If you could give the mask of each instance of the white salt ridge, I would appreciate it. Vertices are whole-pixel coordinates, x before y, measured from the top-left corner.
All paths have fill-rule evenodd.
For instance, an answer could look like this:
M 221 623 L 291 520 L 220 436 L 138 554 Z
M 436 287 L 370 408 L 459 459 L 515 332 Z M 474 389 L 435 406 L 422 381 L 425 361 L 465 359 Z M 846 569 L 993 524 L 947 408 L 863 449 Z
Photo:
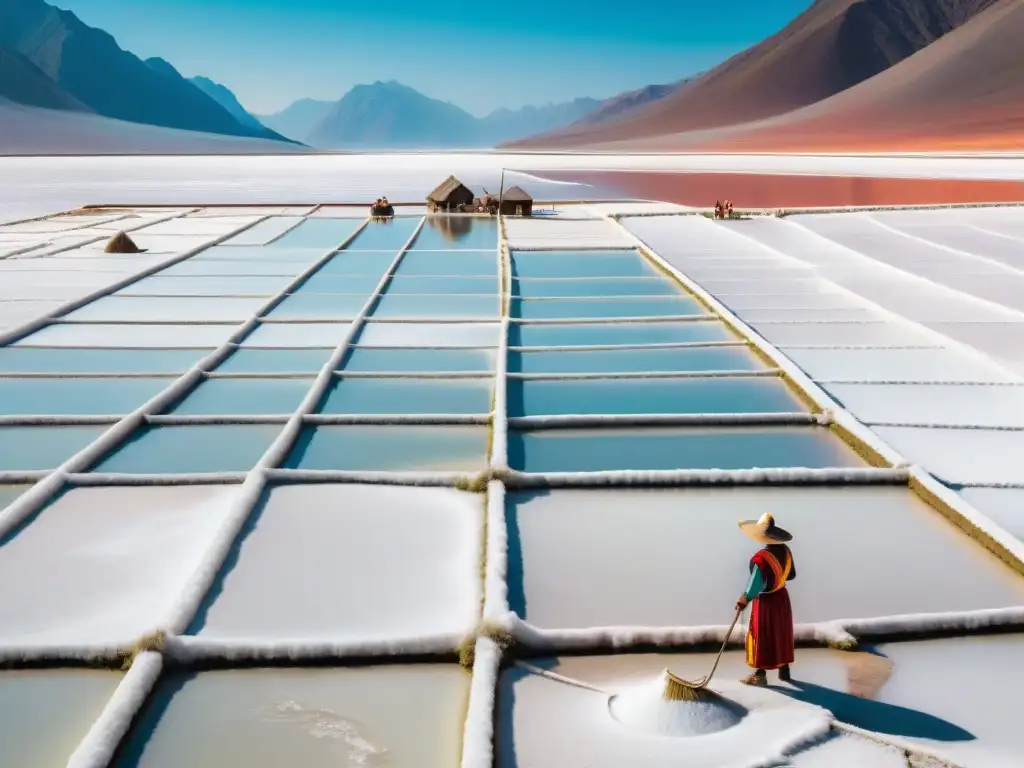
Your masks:
M 643 684 L 628 688 L 613 696 L 609 702 L 609 709 L 614 718 L 625 726 L 656 735 L 670 737 L 688 737 L 705 735 L 722 731 L 737 725 L 745 714 L 743 708 L 725 699 L 692 701 L 665 700 L 663 695 L 669 680 L 667 670 L 663 675 Z
M 460 768 L 492 768 L 494 764 L 494 739 L 495 709 L 502 656 L 501 650 L 493 640 L 482 636 L 476 641 L 475 654 L 463 735 L 462 754 Z
M 135 658 L 129 671 L 100 715 L 68 761 L 67 768 L 107 768 L 121 742 L 146 700 L 163 668 L 163 656 L 154 652 L 144 652 Z

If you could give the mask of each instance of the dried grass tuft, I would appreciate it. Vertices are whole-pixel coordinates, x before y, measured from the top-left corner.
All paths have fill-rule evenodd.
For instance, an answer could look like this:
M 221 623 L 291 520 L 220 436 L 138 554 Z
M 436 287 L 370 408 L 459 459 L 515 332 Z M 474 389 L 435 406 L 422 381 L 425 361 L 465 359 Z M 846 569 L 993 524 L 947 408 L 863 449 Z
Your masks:
M 159 630 L 143 636 L 129 648 L 121 654 L 122 662 L 122 669 L 126 670 L 130 668 L 138 656 L 143 653 L 148 651 L 163 653 L 166 647 L 167 636 L 165 630 Z

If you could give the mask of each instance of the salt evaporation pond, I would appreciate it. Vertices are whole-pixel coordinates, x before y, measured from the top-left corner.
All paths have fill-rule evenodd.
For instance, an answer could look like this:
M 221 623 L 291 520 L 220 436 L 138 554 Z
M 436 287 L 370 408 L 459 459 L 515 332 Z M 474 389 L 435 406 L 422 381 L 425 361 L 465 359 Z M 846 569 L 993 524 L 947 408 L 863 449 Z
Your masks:
M 88 373 L 99 374 L 120 373 L 181 374 L 193 367 L 197 362 L 210 353 L 213 349 L 139 349 L 24 347 L 11 346 L 0 348 L 0 373 L 23 373 L 44 374 Z
M 464 373 L 491 372 L 495 370 L 496 354 L 494 349 L 375 349 L 356 346 L 350 350 L 341 366 L 341 371 L 364 373 L 376 372 L 413 373 Z
M 667 737 L 618 722 L 610 711 L 610 697 L 656 679 L 666 667 L 684 678 L 695 679 L 707 674 L 715 658 L 711 654 L 631 655 L 568 657 L 532 660 L 539 667 L 600 688 L 605 694 L 566 685 L 516 667 L 505 670 L 500 677 L 497 706 L 496 756 L 498 768 L 526 768 L 530 766 L 558 766 L 562 768 L 620 768 L 625 765 L 646 768 L 682 765 L 692 768 L 720 768 L 724 765 L 758 765 L 774 757 L 773 750 L 779 742 L 796 741 L 811 728 L 826 734 L 829 720 L 823 711 L 776 693 L 741 686 L 734 681 L 749 672 L 741 653 L 731 652 L 724 656 L 712 687 L 725 691 L 749 712 L 729 729 L 697 737 Z M 847 674 L 839 653 L 814 650 L 800 653 L 801 670 L 823 684 L 844 691 Z
M 291 373 L 302 373 L 316 375 L 325 364 L 334 350 L 330 348 L 258 349 L 236 349 L 215 371 L 219 373 L 266 373 L 270 374 Z
M 286 462 L 288 468 L 318 470 L 413 471 L 477 471 L 486 467 L 487 428 L 472 426 L 417 426 L 373 425 L 369 426 L 320 426 L 303 430 Z
M 255 414 L 259 415 L 292 414 L 306 396 L 313 382 L 311 378 L 259 378 L 230 379 L 222 378 L 206 379 L 169 410 L 176 415 L 238 415 Z
M 316 294 L 312 293 L 289 295 L 264 317 L 274 320 L 300 321 L 319 320 L 351 320 L 357 317 L 369 300 L 371 294 L 368 292 L 356 294 Z
M 527 622 L 550 629 L 620 626 L 728 626 L 736 597 L 746 584 L 748 560 L 757 548 L 736 529 L 739 519 L 755 519 L 768 511 L 792 534 L 797 576 L 789 588 L 797 624 L 898 615 L 1011 607 L 1024 600 L 1024 582 L 1009 568 L 905 488 L 895 487 L 847 487 L 840 493 L 821 487 L 731 487 L 672 490 L 567 490 L 508 494 L 507 506 L 510 546 L 510 604 Z M 915 559 L 948 564 L 959 577 L 941 590 L 929 590 L 930 575 L 907 567 L 906 542 L 913 542 Z M 835 563 L 845 561 L 851 551 L 872 564 L 871 570 L 852 583 Z
M 0 378 L 0 415 L 122 415 L 133 411 L 169 386 L 172 380 L 164 378 L 55 378 Z
M 99 426 L 45 426 L 33 427 L 5 426 L 0 428 L 0 471 L 34 471 L 54 469 L 96 440 L 109 427 Z
M 3 713 L 0 723 L 0 764 L 12 768 L 50 768 L 65 764 L 113 694 L 123 676 L 122 672 L 79 669 L 56 669 L 52 670 L 0 670 L 0 709 Z
M 468 249 L 493 249 L 497 247 L 498 237 L 498 221 L 490 217 L 484 218 L 467 215 L 454 215 L 440 216 L 434 215 L 427 217 L 424 224 L 412 246 L 412 250 L 442 250 L 451 248 Z
M 645 345 L 656 344 L 734 341 L 738 338 L 720 321 L 693 321 L 624 323 L 597 322 L 582 324 L 511 324 L 509 332 L 509 345 L 515 347 L 622 345 Z
M 749 371 L 763 369 L 764 365 L 747 347 L 708 347 L 702 348 L 628 349 L 624 350 L 607 349 L 576 351 L 544 351 L 510 352 L 508 370 L 514 373 L 603 373 Z
M 390 251 L 394 254 L 409 240 L 421 220 L 417 216 L 408 218 L 397 218 L 385 221 L 372 221 L 362 228 L 357 236 L 346 247 L 345 251 L 372 251 L 376 250 Z
M 20 579 L 20 588 L 0 592 L 0 645 L 42 646 L 95 644 L 126 647 L 162 620 L 189 578 L 237 495 L 238 486 L 75 488 L 61 495 L 4 545 L 0 553 L 0 581 L 12 584 L 39 562 L 50 563 L 47 569 L 32 580 Z
M 404 253 L 395 274 L 397 278 L 406 278 L 435 276 L 486 277 L 496 276 L 499 269 L 496 252 L 468 251 L 413 251 Z
M 325 485 L 275 487 L 264 500 L 213 591 L 212 602 L 201 613 L 192 630 L 205 637 L 245 639 L 405 640 L 432 635 L 470 633 L 480 615 L 479 566 L 482 554 L 483 497 L 450 489 L 329 484 Z
M 96 472 L 135 474 L 180 474 L 238 472 L 247 472 L 253 468 L 282 429 L 282 425 L 201 425 L 144 427 L 131 434 L 127 441 L 112 451 L 92 469 Z
M 421 664 L 352 668 L 297 668 L 208 671 L 195 674 L 174 673 L 162 679 L 113 764 L 114 768 L 178 768 L 183 765 L 330 768 L 353 766 L 400 768 L 449 768 L 458 762 L 470 677 L 456 665 Z
M 864 467 L 864 463 L 857 453 L 823 427 L 786 427 L 662 428 L 611 428 L 510 431 L 508 449 L 510 465 L 513 469 L 534 473 L 559 472 L 586 472 L 620 470 L 731 469 Z
M 382 415 L 405 414 L 476 414 L 481 415 L 491 412 L 492 378 L 440 379 L 392 378 L 339 378 L 329 391 L 319 410 L 326 414 L 365 414 Z
M 695 377 L 691 378 L 624 378 L 560 380 L 510 380 L 508 389 L 509 416 L 590 414 L 683 414 L 784 413 L 805 412 L 806 408 L 781 378 L 764 377 L 760 378 Z
M 590 251 L 512 251 L 512 270 L 513 278 L 540 278 L 553 279 L 605 277 L 614 278 L 656 277 L 660 274 L 651 263 L 634 250 Z

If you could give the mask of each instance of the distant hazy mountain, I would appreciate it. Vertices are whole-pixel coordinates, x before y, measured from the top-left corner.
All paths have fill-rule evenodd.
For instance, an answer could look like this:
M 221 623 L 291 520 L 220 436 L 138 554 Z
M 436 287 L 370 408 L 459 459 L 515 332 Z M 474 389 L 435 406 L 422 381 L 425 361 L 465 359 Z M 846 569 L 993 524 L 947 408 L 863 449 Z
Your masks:
M 203 76 L 196 76 L 189 79 L 192 83 L 226 110 L 240 123 L 255 129 L 265 128 L 262 123 L 245 109 L 232 91 L 223 85 Z
M 336 103 L 326 117 L 313 129 L 308 138 L 312 146 L 323 148 L 431 148 L 475 146 L 479 144 L 477 121 L 473 116 L 453 104 L 429 98 L 409 87 L 393 81 L 379 82 L 369 85 L 357 85 Z
M 229 135 L 266 137 L 269 133 L 241 123 L 219 104 L 177 73 L 173 66 L 161 60 L 148 64 L 120 48 L 114 38 L 104 31 L 87 26 L 72 13 L 55 8 L 40 0 L 0 0 L 0 44 L 22 55 L 64 92 L 101 115 L 132 122 Z
M 311 133 L 333 109 L 337 102 L 311 99 L 306 98 L 295 102 L 283 110 L 270 115 L 255 115 L 256 119 L 265 126 L 283 135 L 295 140 L 305 142 Z
M 582 98 L 566 103 L 524 107 L 516 110 L 500 109 L 480 119 L 453 104 L 428 97 L 409 87 L 393 81 L 378 83 L 356 86 L 335 104 L 306 100 L 296 103 L 277 115 L 260 118 L 264 123 L 285 134 L 322 148 L 449 148 L 493 146 L 501 142 L 569 125 L 601 105 L 599 100 Z
M 41 70 L 25 57 L 13 50 L 0 46 L 0 96 L 21 104 L 51 109 L 90 112 L 91 110 L 64 90 Z M 2 131 L 0 131 L 0 148 L 3 142 Z
M 500 109 L 479 120 L 479 126 L 486 143 L 494 145 L 513 139 L 570 125 L 599 108 L 603 102 L 590 98 L 578 98 L 570 102 L 540 106 L 526 106 L 516 110 Z
M 578 124 L 598 124 L 614 120 L 641 106 L 663 99 L 689 81 L 689 78 L 675 83 L 650 85 L 620 94 L 605 100 L 598 105 L 590 112 L 577 121 Z

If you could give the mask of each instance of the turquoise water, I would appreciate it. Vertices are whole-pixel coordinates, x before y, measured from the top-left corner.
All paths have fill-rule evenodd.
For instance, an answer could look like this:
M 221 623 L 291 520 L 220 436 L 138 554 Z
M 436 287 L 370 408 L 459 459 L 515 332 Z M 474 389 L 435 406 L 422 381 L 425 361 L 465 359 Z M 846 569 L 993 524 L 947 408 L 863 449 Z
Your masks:
M 368 296 L 374 291 L 383 278 L 384 270 L 382 269 L 379 274 L 363 275 L 343 275 L 325 274 L 321 271 L 316 273 L 294 290 L 294 294 L 360 294 Z
M 392 251 L 392 258 L 409 239 L 421 219 L 414 217 L 397 218 L 381 222 L 371 221 L 347 247 L 345 251 L 370 250 Z
M 288 296 L 275 307 L 266 317 L 277 320 L 322 320 L 331 321 L 345 319 L 354 319 L 368 302 L 370 293 L 353 295 L 308 293 Z
M 61 426 L 27 427 L 0 427 L 0 471 L 28 471 L 47 470 L 55 468 L 98 438 L 109 426 Z
M 641 349 L 576 351 L 520 352 L 511 351 L 509 357 L 509 371 L 521 373 L 597 373 L 734 371 L 758 370 L 764 367 L 757 357 L 744 347 Z
M 228 280 L 198 277 L 160 277 L 154 276 L 140 280 L 119 291 L 115 295 L 191 296 L 254 295 L 268 296 L 277 293 L 287 285 L 289 279 L 282 276 L 237 276 Z
M 512 273 L 514 277 L 528 278 L 619 277 L 623 278 L 659 276 L 659 272 L 635 250 L 615 251 L 512 251 Z
M 718 321 L 684 322 L 618 323 L 535 325 L 510 324 L 509 346 L 582 346 L 605 345 L 636 345 L 738 340 L 725 325 Z
M 489 217 L 432 215 L 427 217 L 425 223 L 412 247 L 412 250 L 479 249 L 497 249 L 498 231 L 497 220 Z
M 295 273 L 324 256 L 332 248 L 330 244 L 318 247 L 279 247 L 275 244 L 270 246 L 215 246 L 202 251 L 189 259 L 201 262 L 209 261 L 226 262 L 238 262 L 255 265 L 267 261 L 293 263 Z
M 29 489 L 31 485 L 0 485 L 0 512 Z
M 518 279 L 513 281 L 513 296 L 525 298 L 583 297 L 648 296 L 679 296 L 683 294 L 676 284 L 666 279 L 654 278 L 624 278 L 615 280 L 599 279 Z
M 324 414 L 366 414 L 383 415 L 406 414 L 485 414 L 491 411 L 492 378 L 451 380 L 400 378 L 360 378 L 342 378 L 333 385 L 320 409 Z
M 412 295 L 394 294 L 388 291 L 378 301 L 371 314 L 375 318 L 415 318 L 419 319 L 454 318 L 497 318 L 500 314 L 500 305 L 498 296 L 441 295 Z
M 340 368 L 345 371 L 358 372 L 420 372 L 429 373 L 464 372 L 492 372 L 495 368 L 495 354 L 493 350 L 453 349 L 372 349 L 353 347 Z
M 496 277 L 499 271 L 497 252 L 493 251 L 488 253 L 447 251 L 448 252 L 421 252 L 411 251 L 404 254 L 396 271 L 396 277 L 433 276 L 469 276 Z
M 240 275 L 293 277 L 303 270 L 303 264 L 278 260 L 240 261 L 212 260 L 196 260 L 195 257 L 171 266 L 158 273 L 159 277 L 222 277 L 233 278 Z
M 234 472 L 247 471 L 253 468 L 282 429 L 282 425 L 198 425 L 194 426 L 152 426 L 137 430 L 123 447 L 116 450 L 98 463 L 92 471 L 133 474 L 172 474 Z
M 566 300 L 526 300 L 514 299 L 511 304 L 511 317 L 527 319 L 599 319 L 633 317 L 660 317 L 697 315 L 704 314 L 705 310 L 694 300 L 682 297 L 653 297 L 640 299 Z
M 464 426 L 321 426 L 304 430 L 286 463 L 287 468 L 365 471 L 476 471 L 486 467 L 487 427 Z
M 391 294 L 485 294 L 496 295 L 499 291 L 499 282 L 497 276 L 489 277 L 405 277 L 397 275 L 389 282 L 387 290 Z
M 780 379 L 721 378 L 689 379 L 599 379 L 577 380 L 510 380 L 508 386 L 509 416 L 589 414 L 701 414 L 802 412 L 806 410 Z
M 291 414 L 295 411 L 311 387 L 313 379 L 218 379 L 206 379 L 169 412 L 179 415 Z
M 242 341 L 244 347 L 272 347 L 319 348 L 336 346 L 347 334 L 352 324 L 348 322 L 339 322 L 335 323 L 267 323 L 261 324 Z
M 241 233 L 224 242 L 233 245 L 248 245 L 252 244 L 261 245 L 271 239 L 278 236 L 287 229 L 297 224 L 302 219 L 299 217 L 271 217 L 258 223 Z
M 304 373 L 317 374 L 327 361 L 333 350 L 323 347 L 322 349 L 239 349 L 234 352 L 216 370 L 220 373 Z
M 327 250 L 340 246 L 355 230 L 362 221 L 358 219 L 308 219 L 275 242 L 263 247 L 271 249 L 288 248 L 316 248 Z
M 313 279 L 318 276 L 345 275 L 374 276 L 376 284 L 395 260 L 398 252 L 352 252 L 344 250 L 334 256 L 316 272 Z
M 498 346 L 501 326 L 497 323 L 468 322 L 462 323 L 426 323 L 367 322 L 360 330 L 355 343 L 366 346 L 395 348 L 400 347 L 487 347 Z
M 183 373 L 213 350 L 207 349 L 120 349 L 0 347 L 0 373 Z
M 738 469 L 791 467 L 823 468 L 864 466 L 856 454 L 824 428 L 717 428 L 582 430 L 557 430 L 530 432 L 511 431 L 509 435 L 509 460 L 512 468 L 528 472 L 586 472 L 615 470 Z
M 123 415 L 131 412 L 171 385 L 173 378 L 133 378 L 113 379 L 107 378 L 37 379 L 0 379 L 0 415 Z

